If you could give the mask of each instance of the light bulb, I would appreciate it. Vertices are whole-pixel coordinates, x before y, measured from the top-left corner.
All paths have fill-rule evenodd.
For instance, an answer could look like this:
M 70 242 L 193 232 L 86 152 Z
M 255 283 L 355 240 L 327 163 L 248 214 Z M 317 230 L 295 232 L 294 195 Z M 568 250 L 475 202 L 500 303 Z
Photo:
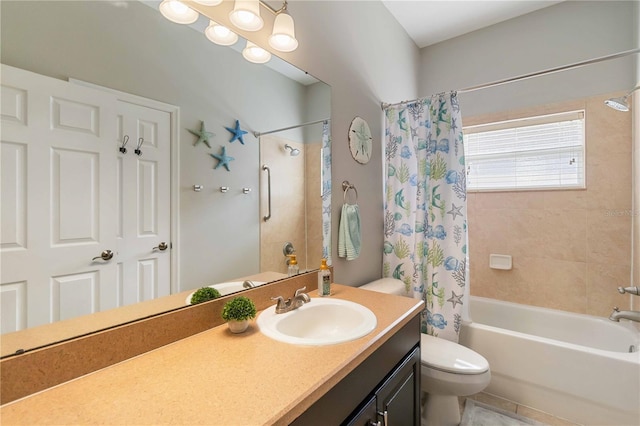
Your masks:
M 181 24 L 190 24 L 195 22 L 200 14 L 187 6 L 179 0 L 163 0 L 159 7 L 161 14 L 170 21 Z
M 210 19 L 210 24 L 205 30 L 205 34 L 208 39 L 214 43 L 225 46 L 233 45 L 237 42 L 238 36 L 228 28 L 211 20 Z
M 298 47 L 298 42 L 295 38 L 294 22 L 292 17 L 285 12 L 279 12 L 275 19 L 272 34 L 269 38 L 269 42 L 270 46 L 279 51 L 286 52 L 290 52 L 294 50 Z
M 245 59 L 251 62 L 260 64 L 268 62 L 271 58 L 271 54 L 267 51 L 263 49 L 251 42 L 247 41 L 247 46 L 243 49 L 242 54 Z
M 193 0 L 197 3 L 207 6 L 216 6 L 223 2 L 221 1 L 223 0 Z
M 263 27 L 264 23 L 260 15 L 259 0 L 236 0 L 233 11 L 229 13 L 229 18 L 234 25 L 239 28 L 246 31 L 255 31 L 259 30 Z

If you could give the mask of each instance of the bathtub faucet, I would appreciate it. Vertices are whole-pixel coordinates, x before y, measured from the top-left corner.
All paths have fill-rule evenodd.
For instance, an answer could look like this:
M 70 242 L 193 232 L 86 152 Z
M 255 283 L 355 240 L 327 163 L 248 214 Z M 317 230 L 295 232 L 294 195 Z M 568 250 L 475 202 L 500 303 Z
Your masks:
M 624 294 L 627 293 L 635 295 L 640 295 L 640 287 L 636 286 L 631 286 L 633 287 L 625 287 L 627 288 L 622 287 L 618 287 L 617 289 L 620 294 Z
M 619 322 L 620 319 L 626 319 L 638 322 L 640 322 L 640 311 L 620 311 L 618 307 L 614 307 L 613 311 L 609 318 L 610 320 L 614 321 Z

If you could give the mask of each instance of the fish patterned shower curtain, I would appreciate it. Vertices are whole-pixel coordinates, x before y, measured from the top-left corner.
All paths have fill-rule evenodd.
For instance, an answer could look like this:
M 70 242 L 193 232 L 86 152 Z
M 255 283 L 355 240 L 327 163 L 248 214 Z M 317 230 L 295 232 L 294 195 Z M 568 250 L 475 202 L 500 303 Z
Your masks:
M 455 92 L 449 92 L 412 102 L 385 108 L 385 179 L 384 234 L 383 275 L 404 281 L 407 291 L 424 300 L 426 305 L 422 319 L 422 332 L 457 342 L 461 324 L 464 289 L 467 284 L 467 268 L 466 177 L 460 109 Z

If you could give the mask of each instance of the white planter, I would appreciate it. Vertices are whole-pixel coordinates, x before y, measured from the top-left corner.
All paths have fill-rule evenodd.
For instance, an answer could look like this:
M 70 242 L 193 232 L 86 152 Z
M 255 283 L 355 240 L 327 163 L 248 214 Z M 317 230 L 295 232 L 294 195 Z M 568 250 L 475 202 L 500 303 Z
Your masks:
M 248 328 L 249 322 L 248 320 L 236 321 L 238 320 L 229 320 L 228 323 L 229 328 L 232 333 L 241 333 L 245 331 Z

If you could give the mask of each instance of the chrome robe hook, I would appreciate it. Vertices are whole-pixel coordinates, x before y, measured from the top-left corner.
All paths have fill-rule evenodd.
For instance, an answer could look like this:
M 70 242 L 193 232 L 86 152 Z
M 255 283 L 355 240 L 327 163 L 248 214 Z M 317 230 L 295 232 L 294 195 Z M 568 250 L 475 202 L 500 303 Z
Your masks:
M 122 144 L 119 148 L 119 150 L 122 154 L 126 154 L 127 153 L 127 149 L 125 147 L 129 140 L 129 136 L 127 135 L 126 135 L 123 137 Z
M 140 149 L 144 141 L 142 137 L 138 139 L 138 141 L 136 149 L 134 151 L 136 155 L 140 156 L 142 155 L 142 151 Z

